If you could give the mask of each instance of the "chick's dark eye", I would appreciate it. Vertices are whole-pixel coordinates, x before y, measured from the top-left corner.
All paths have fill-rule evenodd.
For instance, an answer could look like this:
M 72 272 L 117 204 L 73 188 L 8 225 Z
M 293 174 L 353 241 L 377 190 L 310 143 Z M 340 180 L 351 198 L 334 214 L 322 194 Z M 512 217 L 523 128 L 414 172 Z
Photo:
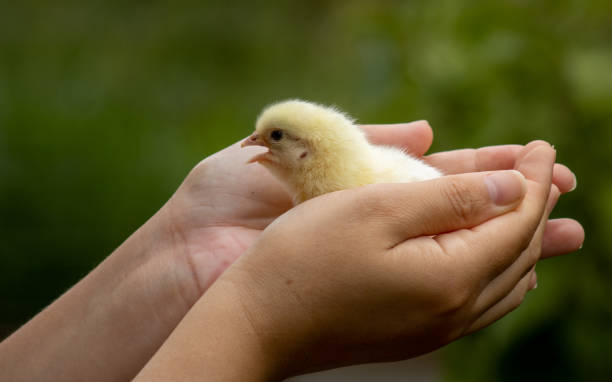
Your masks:
M 280 141 L 283 137 L 283 131 L 281 130 L 274 130 L 270 133 L 270 137 L 275 141 Z

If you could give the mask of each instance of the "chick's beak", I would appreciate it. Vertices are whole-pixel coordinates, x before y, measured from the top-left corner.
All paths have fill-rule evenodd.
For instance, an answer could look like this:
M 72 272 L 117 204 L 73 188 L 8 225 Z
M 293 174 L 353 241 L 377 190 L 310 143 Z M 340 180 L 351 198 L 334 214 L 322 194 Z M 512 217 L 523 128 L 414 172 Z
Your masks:
M 265 141 L 261 139 L 257 133 L 256 133 L 247 138 L 241 143 L 241 147 L 252 146 L 260 146 L 268 148 L 268 147 Z M 271 155 L 269 150 L 267 151 L 256 155 L 247 161 L 247 163 L 261 162 L 263 161 L 270 160 Z
M 265 143 L 260 139 L 259 134 L 255 133 L 253 134 L 247 138 L 241 143 L 241 147 L 252 146 L 256 145 L 261 146 L 267 147 Z

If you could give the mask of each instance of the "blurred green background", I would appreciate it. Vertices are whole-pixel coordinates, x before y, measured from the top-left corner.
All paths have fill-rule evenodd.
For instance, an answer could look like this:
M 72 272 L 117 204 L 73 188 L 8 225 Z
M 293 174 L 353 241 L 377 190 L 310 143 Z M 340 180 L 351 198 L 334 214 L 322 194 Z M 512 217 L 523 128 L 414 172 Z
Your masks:
M 574 216 L 585 225 L 588 240 L 578 254 L 545 261 L 538 266 L 539 288 L 530 294 L 521 308 L 486 330 L 449 346 L 444 352 L 444 378 L 450 381 L 581 380 L 606 380 L 612 373 L 612 241 L 609 234 L 612 223 L 612 2 L 606 0 L 512 1 L 175 1 L 24 1 L 0 4 L 0 338 L 5 337 L 86 274 L 166 201 L 190 169 L 200 160 L 250 133 L 258 110 L 270 102 L 292 96 L 337 105 L 364 123 L 388 123 L 427 118 L 436 132 L 432 151 L 508 143 L 525 143 L 537 138 L 551 141 L 558 150 L 558 160 L 570 166 L 578 176 L 578 189 L 561 199 L 554 216 Z

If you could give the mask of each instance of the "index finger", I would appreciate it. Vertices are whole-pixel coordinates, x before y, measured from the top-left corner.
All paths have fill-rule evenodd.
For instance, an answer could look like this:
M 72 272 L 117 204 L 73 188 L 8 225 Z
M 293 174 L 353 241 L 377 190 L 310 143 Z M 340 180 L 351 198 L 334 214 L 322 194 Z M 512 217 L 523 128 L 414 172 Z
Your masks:
M 462 149 L 432 154 L 425 157 L 425 161 L 435 167 L 443 170 L 445 174 L 455 174 L 469 172 L 489 171 L 513 168 L 518 155 L 523 148 L 521 145 L 502 145 L 500 146 L 492 146 L 475 149 Z
M 524 146 L 518 145 L 501 145 L 499 146 L 492 146 L 475 149 L 462 149 L 437 153 L 424 157 L 424 160 L 431 165 L 441 170 L 446 174 L 455 174 L 471 172 L 493 171 L 500 170 L 513 169 Z M 563 193 L 571 191 L 576 187 L 576 178 L 570 169 L 563 164 L 555 163 L 554 165 L 552 181 L 559 189 Z

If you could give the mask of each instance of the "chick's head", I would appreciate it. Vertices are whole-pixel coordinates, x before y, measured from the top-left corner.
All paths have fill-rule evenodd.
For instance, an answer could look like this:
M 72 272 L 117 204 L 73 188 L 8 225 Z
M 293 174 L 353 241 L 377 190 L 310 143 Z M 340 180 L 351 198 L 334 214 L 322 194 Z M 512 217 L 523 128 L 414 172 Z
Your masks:
M 267 147 L 269 151 L 251 158 L 250 162 L 258 162 L 276 172 L 307 170 L 312 166 L 322 166 L 326 160 L 330 160 L 339 152 L 348 147 L 355 147 L 355 143 L 365 143 L 365 138 L 361 130 L 355 127 L 349 118 L 337 110 L 300 100 L 291 100 L 274 104 L 263 110 L 256 123 L 255 132 L 243 142 L 242 146 L 257 145 Z

